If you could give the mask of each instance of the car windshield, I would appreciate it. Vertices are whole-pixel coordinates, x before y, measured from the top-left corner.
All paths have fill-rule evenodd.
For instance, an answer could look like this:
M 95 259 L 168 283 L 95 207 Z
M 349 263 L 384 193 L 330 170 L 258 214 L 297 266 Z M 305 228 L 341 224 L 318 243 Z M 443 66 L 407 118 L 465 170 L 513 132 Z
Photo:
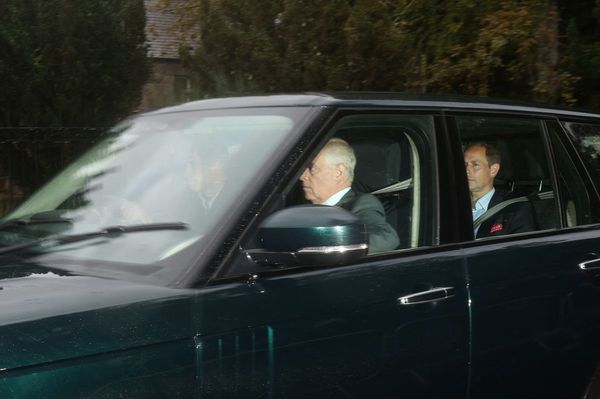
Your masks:
M 101 142 L 59 174 L 0 222 L 0 253 L 26 252 L 34 261 L 56 268 L 101 275 L 122 274 L 144 279 L 173 282 L 195 263 L 204 261 L 199 258 L 218 236 L 218 231 L 247 206 L 246 199 L 252 197 L 295 141 L 298 123 L 305 118 L 310 108 L 285 108 L 281 107 L 148 114 L 128 120 L 111 131 Z

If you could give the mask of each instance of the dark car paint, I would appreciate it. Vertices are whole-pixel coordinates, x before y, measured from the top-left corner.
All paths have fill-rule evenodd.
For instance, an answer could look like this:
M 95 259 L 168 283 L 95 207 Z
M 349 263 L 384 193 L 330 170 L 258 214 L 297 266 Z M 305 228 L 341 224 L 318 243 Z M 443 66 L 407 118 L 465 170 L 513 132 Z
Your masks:
M 600 354 L 600 309 L 600 273 L 580 270 L 578 264 L 600 247 L 596 230 L 561 234 L 554 233 L 543 236 L 499 243 L 484 243 L 464 250 L 469 267 L 469 281 L 472 316 L 472 397 L 572 397 L 574 392 L 581 393 Z M 520 386 L 519 394 L 515 395 L 514 386 Z
M 578 263 L 599 250 L 598 226 L 539 233 L 466 243 L 471 233 L 468 207 L 464 209 L 464 181 L 457 137 L 439 116 L 436 124 L 439 183 L 439 241 L 445 245 L 377 256 L 359 264 L 319 270 L 297 268 L 275 272 L 264 270 L 251 277 L 227 279 L 226 266 L 244 237 L 239 226 L 256 226 L 259 212 L 277 202 L 272 193 L 292 178 L 290 170 L 304 162 L 318 144 L 314 130 L 278 170 L 256 199 L 248 206 L 248 214 L 223 243 L 208 270 L 221 272 L 206 286 L 198 286 L 198 271 L 181 284 L 189 288 L 158 287 L 90 276 L 64 275 L 12 259 L 0 268 L 0 397 L 389 397 L 442 398 L 465 397 L 579 397 L 600 355 L 600 273 L 578 270 Z M 431 110 L 438 115 L 442 110 L 550 115 L 565 113 L 572 117 L 591 118 L 598 115 L 544 108 L 462 102 L 368 98 L 340 99 L 320 95 L 214 100 L 156 112 L 172 112 L 201 107 L 218 108 L 286 104 L 321 107 L 328 121 L 333 109 Z M 413 306 L 398 305 L 398 297 L 438 286 L 455 288 L 455 297 L 443 301 Z
M 205 352 L 203 369 L 207 385 L 201 389 L 231 397 L 259 396 L 266 385 L 270 394 L 277 396 L 310 397 L 314 396 L 343 397 L 349 391 L 359 396 L 384 397 L 400 393 L 409 397 L 463 397 L 466 393 L 469 333 L 463 327 L 468 321 L 467 292 L 459 285 L 464 278 L 464 265 L 459 251 L 433 252 L 411 255 L 401 259 L 392 258 L 350 266 L 261 279 L 250 284 L 242 282 L 215 287 L 216 296 L 204 301 L 200 325 L 208 328 L 200 339 Z M 457 288 L 454 299 L 434 304 L 403 306 L 398 304 L 399 296 L 439 286 L 453 286 Z M 242 374 L 240 385 L 222 384 L 240 363 L 245 370 L 253 363 L 260 378 L 250 379 Z M 263 343 L 258 351 L 254 349 L 254 339 Z M 228 356 L 219 356 L 218 345 L 224 345 L 222 350 Z
M 433 252 L 429 254 L 382 262 L 301 273 L 295 276 L 281 276 L 250 284 L 240 282 L 197 291 L 149 286 L 85 276 L 60 276 L 42 269 L 30 275 L 2 280 L 2 317 L 0 328 L 3 373 L 0 382 L 0 396 L 49 397 L 109 397 L 119 391 L 141 396 L 184 397 L 191 393 L 197 371 L 201 395 L 245 397 L 270 393 L 277 396 L 343 395 L 346 390 L 368 393 L 372 384 L 388 386 L 377 394 L 382 398 L 400 390 L 409 395 L 460 396 L 466 394 L 468 347 L 468 333 L 462 328 L 468 321 L 465 289 L 457 289 L 456 300 L 403 308 L 397 302 L 397 292 L 409 293 L 434 285 L 458 285 L 463 279 L 463 262 L 458 254 Z M 79 382 L 64 386 L 65 379 Z M 415 280 L 422 283 L 415 286 L 407 282 Z M 444 332 L 445 340 L 438 339 L 439 332 Z M 282 364 L 282 359 L 289 359 L 289 364 Z
M 172 377 L 175 386 L 193 385 L 195 373 L 193 358 L 194 345 L 191 318 L 195 292 L 188 290 L 151 286 L 87 276 L 61 275 L 43 268 L 29 268 L 28 275 L 13 277 L 24 265 L 15 264 L 9 269 L 2 267 L 2 275 L 11 277 L 0 279 L 0 371 L 0 397 L 108 397 L 101 392 L 121 392 L 124 382 L 128 380 L 141 382 L 152 379 L 154 384 Z M 112 385 L 121 387 L 113 391 Z

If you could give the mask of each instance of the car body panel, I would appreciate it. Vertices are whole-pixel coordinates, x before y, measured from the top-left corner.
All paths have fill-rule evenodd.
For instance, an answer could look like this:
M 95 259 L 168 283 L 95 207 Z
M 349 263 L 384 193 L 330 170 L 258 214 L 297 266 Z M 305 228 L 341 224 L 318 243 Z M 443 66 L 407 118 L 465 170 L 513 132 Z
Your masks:
M 447 116 L 464 113 L 600 120 L 597 113 L 469 98 L 440 98 L 378 93 L 316 94 L 207 99 L 148 113 L 154 116 L 196 111 L 250 108 L 307 107 L 312 109 L 297 128 L 303 132 L 280 159 L 257 172 L 258 186 L 240 196 L 235 209 L 214 230 L 210 247 L 198 252 L 190 245 L 178 260 L 179 273 L 166 284 L 121 279 L 118 273 L 98 274 L 70 266 L 70 271 L 51 269 L 30 259 L 0 255 L 0 397 L 47 398 L 84 397 L 106 398 L 119 397 L 383 397 L 437 398 L 574 397 L 582 393 L 600 359 L 600 271 L 581 271 L 580 264 L 599 255 L 600 239 L 597 225 L 473 241 L 460 141 Z M 418 112 L 435 118 L 435 143 L 431 143 L 432 164 L 431 233 L 434 245 L 376 255 L 344 265 L 256 266 L 245 275 L 228 275 L 229 266 L 245 254 L 245 245 L 262 220 L 281 205 L 281 196 L 324 142 L 337 114 Z M 409 304 L 417 293 L 424 303 Z
M 3 266 L 0 273 L 5 276 L 25 275 L 0 279 L 0 370 L 0 397 L 103 397 L 104 392 L 126 392 L 121 389 L 135 381 L 170 379 L 184 386 L 183 380 L 192 385 L 195 377 L 193 333 L 191 326 L 191 309 L 194 295 L 188 290 L 151 286 L 87 276 L 70 275 L 15 262 L 10 268 Z
M 150 112 L 149 114 L 178 112 L 205 109 L 216 109 L 281 106 L 307 106 L 323 108 L 327 107 L 338 108 L 391 109 L 401 109 L 408 110 L 417 108 L 431 110 L 453 110 L 505 112 L 517 113 L 562 115 L 567 117 L 598 118 L 596 113 L 544 104 L 519 103 L 515 101 L 495 100 L 486 97 L 460 96 L 430 96 L 401 93 L 366 92 L 362 93 L 333 93 L 310 93 L 299 95 L 273 95 L 221 98 L 195 101 Z
M 583 393 L 586 381 L 598 357 L 600 330 L 598 307 L 600 303 L 599 274 L 582 271 L 578 264 L 587 254 L 597 250 L 600 244 L 595 231 L 568 234 L 552 234 L 548 236 L 472 247 L 465 253 L 469 267 L 469 282 L 472 302 L 473 358 L 472 397 L 500 398 L 509 396 L 514 397 L 518 386 L 519 397 L 565 398 L 576 392 Z
M 464 282 L 464 267 L 460 251 L 441 253 L 431 253 L 370 262 L 360 265 L 287 275 L 260 278 L 254 282 L 225 285 L 202 296 L 203 310 L 199 323 L 201 393 L 207 397 L 245 397 L 249 396 L 298 397 L 343 397 L 348 392 L 375 397 L 389 397 L 400 392 L 411 397 L 461 397 L 466 395 L 468 367 L 468 302 Z M 399 297 L 428 290 L 433 287 L 455 287 L 454 297 L 436 302 L 405 306 L 398 303 Z M 224 383 L 233 374 L 237 382 Z

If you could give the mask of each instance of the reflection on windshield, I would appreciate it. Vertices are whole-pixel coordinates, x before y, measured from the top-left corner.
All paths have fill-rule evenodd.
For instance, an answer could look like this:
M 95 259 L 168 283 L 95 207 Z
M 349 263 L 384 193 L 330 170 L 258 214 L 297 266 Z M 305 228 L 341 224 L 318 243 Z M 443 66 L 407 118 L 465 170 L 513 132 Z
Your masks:
M 236 200 L 243 192 L 254 188 L 256 174 L 279 155 L 278 147 L 290 139 L 290 133 L 302 109 L 281 109 L 276 110 L 264 109 L 236 111 L 229 114 L 203 111 L 144 116 L 130 121 L 114 130 L 102 142 L 56 177 L 2 221 L 11 227 L 0 231 L 0 245 L 14 245 L 56 234 L 86 234 L 110 225 L 120 226 L 165 223 L 186 223 L 187 230 L 141 232 L 108 240 L 79 242 L 72 245 L 62 245 L 54 250 L 37 248 L 42 254 L 57 252 L 82 261 L 117 262 L 136 265 L 159 262 L 193 244 L 202 245 L 202 239 L 208 236 L 222 220 L 237 205 Z M 52 222 L 68 219 L 68 223 Z M 46 218 L 47 222 L 33 222 Z

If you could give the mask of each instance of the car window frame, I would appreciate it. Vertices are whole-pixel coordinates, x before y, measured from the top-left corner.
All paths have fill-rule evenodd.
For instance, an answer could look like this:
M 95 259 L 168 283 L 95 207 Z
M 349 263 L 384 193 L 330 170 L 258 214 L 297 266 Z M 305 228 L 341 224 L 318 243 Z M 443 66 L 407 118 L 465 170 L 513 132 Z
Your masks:
M 313 110 L 302 123 L 293 129 L 301 131 L 299 138 L 292 147 L 281 159 L 280 163 L 270 170 L 265 170 L 261 173 L 270 175 L 251 200 L 246 202 L 246 206 L 240 217 L 225 228 L 223 234 L 219 236 L 221 242 L 211 254 L 199 254 L 210 258 L 206 261 L 201 261 L 201 256 L 197 256 L 195 262 L 188 267 L 189 273 L 179 282 L 178 287 L 191 288 L 201 288 L 209 285 L 231 261 L 244 237 L 248 229 L 260 222 L 261 218 L 256 216 L 262 216 L 280 200 L 275 194 L 291 169 L 297 164 L 305 162 L 307 149 L 314 144 L 315 137 L 319 135 L 322 125 L 328 123 L 335 111 L 335 107 L 329 106 L 318 107 L 310 106 Z
M 565 195 L 559 186 L 559 200 L 561 208 L 560 217 L 561 215 L 561 230 L 579 229 L 583 227 L 592 226 L 600 223 L 600 197 L 597 189 L 594 185 L 593 180 L 569 134 L 560 121 L 558 115 L 556 121 L 547 122 L 546 125 L 547 134 L 550 135 L 550 130 L 549 123 L 553 123 L 561 146 L 566 155 L 571 161 L 575 169 L 575 172 L 581 180 L 584 186 L 590 202 L 591 214 L 594 215 L 594 209 L 598 217 L 599 223 L 592 223 L 570 226 L 567 225 L 566 207 L 563 202 Z M 552 156 L 556 158 L 556 150 L 550 138 L 549 143 L 552 148 Z M 555 172 L 558 180 L 558 163 L 554 161 Z
M 540 137 L 542 138 L 544 149 L 548 164 L 548 170 L 553 187 L 555 198 L 555 206 L 560 207 L 559 199 L 560 197 L 559 189 L 555 171 L 556 165 L 546 125 L 546 121 L 551 121 L 558 122 L 559 118 L 557 114 L 510 111 L 501 111 L 474 109 L 454 109 L 446 112 L 446 117 L 449 130 L 460 142 L 460 135 L 456 118 L 459 117 L 469 117 L 473 118 L 480 117 L 486 118 L 535 120 L 540 125 Z M 559 227 L 553 229 L 537 230 L 526 232 L 485 238 L 475 239 L 472 229 L 470 229 L 469 238 L 460 241 L 461 244 L 469 247 L 499 242 L 504 242 L 527 239 L 531 237 L 559 234 L 563 231 L 564 227 L 562 215 L 562 208 L 559 208 Z M 465 187 L 468 187 L 466 173 L 462 172 L 457 170 L 457 179 L 462 180 Z M 463 221 L 466 220 L 466 225 L 472 226 L 472 216 L 469 208 L 469 213 Z M 464 171 L 464 163 L 462 167 Z
M 584 181 L 588 190 L 588 194 L 594 193 L 593 199 L 600 203 L 600 182 L 597 184 L 595 183 L 591 173 L 581 155 L 576 144 L 572 133 L 566 128 L 565 123 L 571 123 L 592 124 L 600 126 L 600 119 L 590 118 L 577 118 L 565 116 L 558 116 L 558 124 L 563 133 L 562 135 L 563 139 L 563 143 L 569 152 L 571 152 L 572 159 L 578 169 L 580 176 Z
M 524 118 L 529 119 L 536 118 L 543 122 L 544 132 L 544 140 L 551 149 L 550 154 L 550 166 L 553 180 L 554 189 L 561 197 L 561 191 L 557 184 L 555 172 L 556 164 L 552 147 L 547 130 L 546 122 L 555 122 L 561 127 L 560 137 L 586 186 L 591 199 L 600 205 L 600 186 L 595 186 L 569 134 L 563 125 L 563 121 L 600 124 L 600 119 L 575 117 L 562 114 L 560 112 L 546 113 L 511 111 L 495 111 L 476 109 L 452 109 L 445 112 L 446 123 L 448 127 L 449 135 L 459 137 L 456 124 L 452 118 L 456 116 L 486 116 L 504 118 Z M 572 233 L 596 230 L 600 229 L 600 223 L 567 227 L 561 215 L 561 224 L 559 228 L 547 230 L 539 230 L 522 233 L 475 240 L 472 235 L 469 239 L 459 238 L 458 243 L 465 248 L 498 244 Z M 470 209 L 467 215 L 461 214 L 462 220 L 472 224 Z M 456 179 L 462 180 L 466 188 L 466 174 L 457 173 Z
M 550 176 L 557 199 L 556 206 L 560 206 L 560 189 L 557 185 L 554 154 L 548 134 L 546 122 L 556 122 L 562 129 L 561 139 L 568 135 L 563 126 L 560 113 L 457 108 L 395 106 L 377 107 L 328 106 L 328 111 L 313 120 L 297 146 L 289 155 L 296 160 L 288 164 L 285 170 L 278 168 L 278 174 L 281 178 L 274 191 L 264 194 L 268 199 L 261 208 L 260 215 L 253 215 L 236 241 L 235 249 L 239 249 L 251 231 L 255 230 L 264 218 L 278 209 L 282 202 L 281 190 L 294 183 L 313 157 L 333 134 L 332 129 L 343 116 L 360 114 L 429 115 L 433 118 L 433 141 L 431 151 L 435 164 L 433 169 L 435 185 L 432 200 L 436 203 L 431 214 L 435 222 L 433 229 L 435 236 L 431 246 L 399 249 L 362 258 L 358 261 L 334 267 L 347 267 L 375 261 L 392 259 L 453 250 L 460 247 L 466 248 L 474 246 L 525 240 L 532 238 L 564 234 L 566 230 L 584 231 L 598 228 L 600 224 L 565 227 L 561 208 L 559 214 L 560 228 L 541 230 L 477 240 L 473 239 L 472 222 L 460 138 L 454 117 L 458 116 L 506 118 L 536 120 L 540 125 L 540 132 L 545 148 Z M 209 276 L 201 281 L 202 285 L 217 285 L 242 281 L 250 283 L 260 276 L 265 277 L 296 274 L 323 268 L 306 266 L 284 268 L 275 270 L 265 268 L 257 273 L 229 276 L 227 270 L 234 258 L 237 251 L 232 249 L 225 256 L 221 256 Z M 578 158 L 574 160 L 578 168 L 583 166 L 583 162 Z M 584 181 L 593 185 L 589 176 Z
M 435 107 L 406 107 L 402 106 L 394 107 L 354 107 L 343 106 L 334 108 L 328 117 L 311 137 L 307 146 L 302 148 L 298 154 L 299 148 L 295 148 L 292 152 L 296 154 L 298 161 L 288 167 L 276 189 L 270 193 L 268 202 L 262 207 L 263 211 L 260 215 L 256 215 L 246 227 L 237 242 L 236 251 L 231 251 L 209 278 L 202 283 L 209 285 L 217 285 L 242 281 L 252 282 L 259 277 L 267 277 L 301 273 L 318 269 L 349 267 L 363 264 L 447 250 L 446 244 L 453 244 L 456 240 L 440 241 L 440 220 L 451 215 L 441 214 L 438 204 L 442 203 L 444 195 L 455 195 L 448 192 L 441 194 L 440 185 L 440 173 L 451 172 L 439 164 L 440 152 L 446 155 L 450 152 L 442 148 L 448 144 L 444 139 L 441 147 L 438 140 L 446 135 L 446 129 L 443 116 L 443 110 Z M 431 164 L 433 187 L 430 195 L 431 201 L 429 214 L 433 222 L 431 245 L 412 248 L 403 248 L 366 256 L 355 262 L 334 266 L 325 267 L 303 266 L 274 269 L 264 268 L 255 273 L 235 275 L 228 275 L 228 270 L 232 265 L 243 246 L 255 232 L 262 220 L 275 211 L 281 209 L 282 193 L 296 182 L 313 157 L 324 146 L 328 139 L 334 136 L 334 128 L 341 119 L 353 115 L 394 115 L 399 116 L 406 115 L 415 116 L 420 115 L 432 117 L 433 128 L 429 151 L 432 158 Z
M 432 127 L 433 131 L 429 132 L 424 135 L 418 133 L 414 135 L 405 134 L 411 145 L 411 153 L 416 150 L 418 158 L 426 153 L 431 157 L 431 162 L 429 174 L 430 182 L 433 186 L 431 192 L 424 194 L 432 199 L 426 211 L 419 211 L 418 231 L 419 231 L 418 239 L 419 243 L 415 247 L 401 248 L 386 252 L 396 252 L 402 250 L 409 250 L 423 247 L 434 246 L 439 243 L 437 229 L 433 228 L 427 233 L 421 233 L 426 222 L 423 221 L 424 217 L 434 220 L 434 226 L 439 225 L 437 207 L 437 188 L 439 185 L 437 174 L 439 168 L 437 164 L 436 123 L 433 115 L 429 112 L 418 112 L 406 111 L 402 109 L 388 111 L 376 110 L 365 112 L 358 112 L 353 110 L 346 114 L 343 108 L 335 122 L 324 136 L 320 145 L 319 150 L 325 145 L 328 140 L 334 137 L 338 137 L 336 129 L 343 120 L 349 117 L 381 115 L 399 117 L 404 116 L 415 117 L 420 116 L 431 117 Z M 424 187 L 419 186 L 421 203 L 423 198 Z M 419 164 L 420 175 L 422 175 L 424 166 Z M 369 259 L 380 254 L 368 254 Z M 423 208 L 422 204 L 412 205 L 415 207 Z M 299 170 L 298 179 L 303 171 Z M 289 183 L 294 185 L 297 180 Z M 411 231 L 415 225 L 410 225 Z M 423 241 L 429 242 L 429 244 L 423 244 Z M 412 165 L 414 173 L 415 165 Z M 423 152 L 423 147 L 427 147 Z M 414 213 L 415 209 L 410 210 Z M 426 137 L 428 133 L 430 137 Z

